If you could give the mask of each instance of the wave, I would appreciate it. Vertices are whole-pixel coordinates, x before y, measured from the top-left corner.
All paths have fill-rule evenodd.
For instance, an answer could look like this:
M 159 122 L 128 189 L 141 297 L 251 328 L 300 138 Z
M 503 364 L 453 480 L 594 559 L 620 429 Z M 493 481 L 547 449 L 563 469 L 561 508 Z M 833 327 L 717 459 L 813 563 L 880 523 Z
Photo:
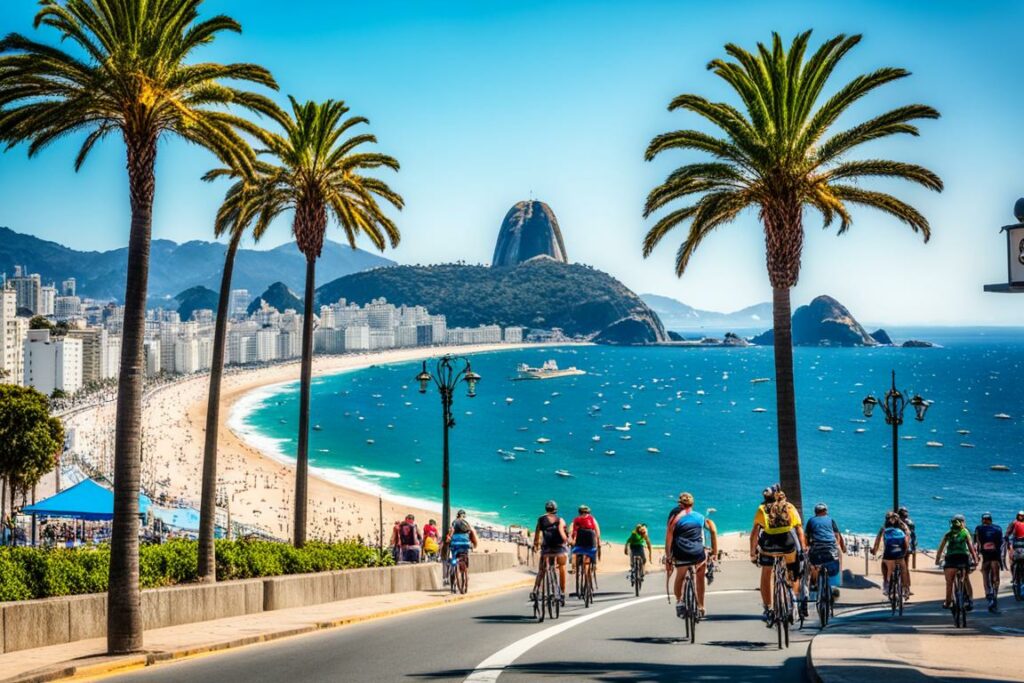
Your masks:
M 368 477 L 387 478 L 392 478 L 396 479 L 401 477 L 400 473 L 385 471 L 378 471 L 372 470 L 359 466 L 353 466 L 352 470 L 362 476 Z

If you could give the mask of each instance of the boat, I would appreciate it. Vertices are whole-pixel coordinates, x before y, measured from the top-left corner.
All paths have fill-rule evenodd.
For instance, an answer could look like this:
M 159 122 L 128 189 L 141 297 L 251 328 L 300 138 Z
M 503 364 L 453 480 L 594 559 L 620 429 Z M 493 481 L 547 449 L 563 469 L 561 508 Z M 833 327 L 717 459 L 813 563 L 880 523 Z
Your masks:
M 607 456 L 613 456 L 615 455 L 615 451 L 610 449 L 604 451 L 604 455 Z
M 559 369 L 555 360 L 546 360 L 541 367 L 532 367 L 524 363 L 517 366 L 517 376 L 512 379 L 517 380 L 536 380 L 549 379 L 568 376 L 584 375 L 586 372 L 573 366 L 563 369 Z
M 284 424 L 286 424 L 286 420 L 282 418 L 280 420 L 279 418 L 279 423 Z
M 524 432 L 528 431 L 529 428 L 526 426 L 522 426 L 517 428 L 517 431 Z
M 933 463 L 912 463 L 908 465 L 910 468 L 921 469 L 939 469 L 940 465 Z
M 503 455 L 502 458 L 504 461 L 508 461 L 508 462 L 517 460 L 514 454 L 509 453 Z
M 552 440 L 550 439 L 545 437 L 541 437 L 537 439 L 536 438 L 536 443 L 540 444 L 544 444 L 548 443 Z
M 1010 467 L 1005 465 L 991 465 L 989 470 L 995 471 L 1006 472 L 1010 472 Z
M 555 391 L 551 393 L 552 398 L 553 397 L 556 397 L 560 395 L 560 392 L 556 391 Z
M 957 430 L 957 433 L 961 435 L 966 435 L 970 434 L 970 430 L 966 429 L 961 429 Z
M 555 475 L 560 477 L 567 478 L 571 478 L 574 476 L 568 470 L 560 469 L 555 471 Z
M 545 450 L 541 448 L 538 448 L 534 450 L 535 455 L 536 454 L 545 454 Z
M 858 434 L 862 434 L 866 432 L 866 429 L 864 428 L 858 428 L 854 430 L 854 433 Z
M 596 435 L 592 437 L 592 441 L 596 443 L 596 442 L 600 442 L 601 438 L 601 437 Z
M 372 445 L 375 443 L 374 439 L 367 439 L 366 442 L 368 445 Z
M 318 424 L 317 424 L 313 426 L 313 430 L 316 431 L 320 431 L 322 430 L 322 426 Z
M 908 441 L 917 439 L 916 438 L 916 436 L 910 435 L 905 435 L 901 437 L 904 440 L 908 440 Z
M 527 448 L 519 446 L 515 446 L 514 448 L 513 446 L 513 451 L 520 452 L 526 452 Z
M 771 380 L 772 379 L 765 377 L 761 377 L 763 378 L 754 378 L 750 380 L 751 385 L 752 384 L 757 384 L 761 383 L 770 382 Z
M 822 425 L 818 427 L 818 431 L 825 432 L 832 432 L 833 430 L 834 429 L 830 426 Z
M 936 441 L 929 441 L 927 442 L 926 443 L 926 447 L 939 448 L 943 447 L 943 443 Z
M 757 413 L 764 413 L 768 411 L 765 408 L 761 407 L 757 407 L 752 410 L 752 412 Z
M 631 427 L 631 422 L 627 422 L 622 426 L 615 426 L 613 427 L 615 431 L 626 432 L 630 431 Z
M 660 449 L 659 449 L 655 447 L 649 447 L 648 449 L 647 447 L 647 452 L 652 454 L 656 454 L 660 453 Z
M 626 441 L 631 440 L 632 437 L 629 435 L 623 435 L 619 437 L 621 438 L 619 439 Z
M 1005 413 L 999 413 L 993 416 L 997 419 L 1006 420 L 1012 419 L 1011 418 L 1011 416 Z
M 416 464 L 422 463 L 422 459 L 420 458 L 416 458 L 415 461 Z
M 638 420 L 636 424 L 640 426 L 645 426 L 647 425 L 647 421 L 645 420 Z
M 506 397 L 505 402 L 507 403 L 505 404 L 510 404 L 514 402 L 514 399 L 511 397 Z
M 968 448 L 972 449 L 976 447 L 975 445 L 970 443 L 963 442 L 958 445 L 963 448 Z
M 631 409 L 631 405 L 629 404 L 624 404 L 622 407 L 623 410 L 629 410 Z

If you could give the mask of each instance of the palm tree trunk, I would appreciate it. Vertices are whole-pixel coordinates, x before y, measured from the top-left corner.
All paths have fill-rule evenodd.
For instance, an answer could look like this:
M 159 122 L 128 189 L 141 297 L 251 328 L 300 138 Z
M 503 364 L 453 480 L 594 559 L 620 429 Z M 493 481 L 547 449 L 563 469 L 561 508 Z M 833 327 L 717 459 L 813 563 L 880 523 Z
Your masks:
M 307 506 L 308 500 L 308 450 L 311 376 L 313 349 L 313 301 L 315 293 L 315 274 L 316 256 L 307 256 L 303 326 L 298 447 L 297 455 L 293 543 L 295 547 L 302 547 L 306 539 Z
M 123 654 L 141 650 L 143 642 L 143 623 L 139 582 L 139 504 L 141 461 L 141 433 L 144 362 L 143 350 L 153 202 L 155 186 L 156 135 L 132 136 L 126 133 L 127 161 L 130 189 L 131 218 L 116 417 L 114 467 L 114 505 L 111 535 L 107 620 L 107 641 L 109 654 Z
M 198 549 L 198 574 L 200 582 L 216 582 L 216 565 L 214 540 L 215 532 L 217 470 L 217 453 L 221 383 L 223 373 L 229 302 L 234 261 L 242 233 L 237 230 L 232 237 L 226 253 L 219 296 L 209 383 L 205 435 Z
M 778 434 L 778 450 L 780 483 L 790 502 L 802 513 L 802 500 L 796 428 L 795 388 L 794 383 L 791 314 L 790 291 L 789 287 L 773 287 L 774 360 L 775 364 Z

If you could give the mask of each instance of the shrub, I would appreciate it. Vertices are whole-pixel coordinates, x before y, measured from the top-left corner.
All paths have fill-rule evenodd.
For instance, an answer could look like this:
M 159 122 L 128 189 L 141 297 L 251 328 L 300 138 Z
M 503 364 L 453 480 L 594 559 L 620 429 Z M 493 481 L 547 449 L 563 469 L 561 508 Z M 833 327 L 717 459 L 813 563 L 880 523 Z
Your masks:
M 0 601 L 7 601 L 101 592 L 107 589 L 110 554 L 109 546 L 104 545 L 96 548 L 52 549 L 17 547 L 0 547 Z M 388 565 L 393 564 L 389 555 L 381 557 L 375 549 L 366 547 L 356 540 L 333 543 L 312 542 L 300 549 L 281 543 L 253 540 L 217 540 L 216 547 L 218 581 Z M 140 586 L 145 589 L 194 582 L 197 578 L 198 553 L 196 541 L 174 540 L 158 545 L 140 546 Z

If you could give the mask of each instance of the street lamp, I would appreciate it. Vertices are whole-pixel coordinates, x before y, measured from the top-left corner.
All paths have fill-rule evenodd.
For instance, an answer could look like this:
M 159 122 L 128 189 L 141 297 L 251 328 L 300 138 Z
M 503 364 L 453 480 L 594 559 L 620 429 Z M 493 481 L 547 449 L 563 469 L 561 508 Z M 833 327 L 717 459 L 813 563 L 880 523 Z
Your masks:
M 1018 223 L 1005 226 L 1000 230 L 1006 233 L 1007 243 L 1007 282 L 994 284 L 984 285 L 984 291 L 999 293 L 1024 293 L 1024 197 L 1016 201 L 1014 208 L 1014 215 Z
M 425 394 L 431 382 L 435 383 L 440 393 L 443 410 L 443 459 L 442 488 L 443 492 L 442 533 L 447 534 L 450 522 L 449 429 L 455 426 L 452 410 L 454 392 L 459 382 L 464 381 L 467 386 L 467 397 L 472 398 L 476 397 L 476 386 L 482 377 L 473 371 L 468 358 L 449 355 L 445 355 L 437 360 L 434 374 L 427 370 L 427 361 L 423 361 L 422 370 L 415 378 L 419 385 L 419 393 Z M 463 361 L 465 366 L 460 369 L 455 368 L 459 361 Z
M 908 400 L 905 395 L 896 388 L 895 373 L 893 369 L 891 386 L 881 402 L 870 394 L 862 400 L 863 415 L 867 418 L 871 418 L 875 407 L 880 406 L 885 416 L 885 423 L 892 426 L 893 497 L 893 513 L 899 509 L 898 461 L 898 450 L 899 428 L 903 423 L 903 415 L 907 405 L 913 406 L 916 421 L 923 421 L 931 402 L 916 394 Z

